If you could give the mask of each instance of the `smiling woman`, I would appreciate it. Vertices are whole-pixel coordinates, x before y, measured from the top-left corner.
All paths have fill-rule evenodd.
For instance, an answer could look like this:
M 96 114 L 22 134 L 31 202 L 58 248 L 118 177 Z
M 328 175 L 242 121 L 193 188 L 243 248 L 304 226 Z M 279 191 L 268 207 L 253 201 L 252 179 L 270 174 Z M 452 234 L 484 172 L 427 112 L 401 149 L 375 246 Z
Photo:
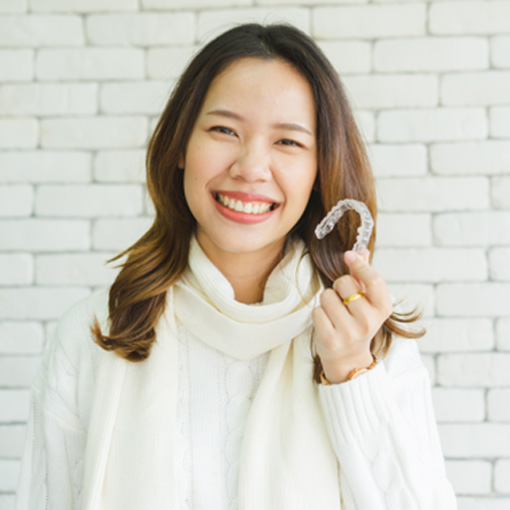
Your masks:
M 413 337 L 401 324 L 417 318 L 395 314 L 384 280 L 369 264 L 374 236 L 363 253 L 349 251 L 357 236 L 358 214 L 345 214 L 331 233 L 320 242 L 313 233 L 321 217 L 342 198 L 363 201 L 376 219 L 374 183 L 365 150 L 342 86 L 330 63 L 309 36 L 290 26 L 248 24 L 231 29 L 207 44 L 190 62 L 162 114 L 147 150 L 147 185 L 157 213 L 152 226 L 140 240 L 112 260 L 128 255 L 114 284 L 75 305 L 61 318 L 33 386 L 31 414 L 18 496 L 18 509 L 150 510 L 309 510 L 313 508 L 352 510 L 454 510 L 456 500 L 446 476 L 432 408 L 429 381 Z
M 191 212 L 197 222 L 196 235 L 198 242 L 209 258 L 234 286 L 236 300 L 247 303 L 261 301 L 263 293 L 263 285 L 246 285 L 247 267 L 256 279 L 265 280 L 281 256 L 287 234 L 296 224 L 306 208 L 317 175 L 316 116 L 313 93 L 310 85 L 294 67 L 281 60 L 262 60 L 258 58 L 246 58 L 236 61 L 213 80 L 198 116 L 180 165 L 184 168 L 184 193 Z

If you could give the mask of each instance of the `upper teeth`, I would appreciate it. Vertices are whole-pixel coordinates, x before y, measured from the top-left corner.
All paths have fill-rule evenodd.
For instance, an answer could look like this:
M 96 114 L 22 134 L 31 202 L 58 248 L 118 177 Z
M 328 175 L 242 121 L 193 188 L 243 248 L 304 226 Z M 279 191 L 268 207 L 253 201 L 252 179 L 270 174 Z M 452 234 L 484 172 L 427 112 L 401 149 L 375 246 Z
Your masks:
M 232 210 L 249 214 L 261 214 L 269 212 L 272 209 L 273 205 L 272 203 L 262 202 L 244 202 L 240 200 L 223 195 L 219 193 L 216 193 L 216 198 L 218 202 Z

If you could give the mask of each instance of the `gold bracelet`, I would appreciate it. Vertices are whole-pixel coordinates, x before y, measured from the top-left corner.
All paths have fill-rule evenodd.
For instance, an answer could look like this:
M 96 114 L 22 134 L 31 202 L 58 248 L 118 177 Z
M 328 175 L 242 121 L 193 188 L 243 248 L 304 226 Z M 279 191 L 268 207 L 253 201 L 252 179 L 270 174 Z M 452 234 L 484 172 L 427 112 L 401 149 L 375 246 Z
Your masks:
M 364 368 L 356 368 L 351 371 L 347 377 L 346 381 L 352 380 L 362 374 L 367 372 L 376 366 L 377 362 L 376 358 L 372 355 L 373 359 L 372 363 L 368 367 Z M 327 380 L 325 376 L 324 369 L 320 372 L 320 380 L 323 385 L 331 385 L 334 384 Z

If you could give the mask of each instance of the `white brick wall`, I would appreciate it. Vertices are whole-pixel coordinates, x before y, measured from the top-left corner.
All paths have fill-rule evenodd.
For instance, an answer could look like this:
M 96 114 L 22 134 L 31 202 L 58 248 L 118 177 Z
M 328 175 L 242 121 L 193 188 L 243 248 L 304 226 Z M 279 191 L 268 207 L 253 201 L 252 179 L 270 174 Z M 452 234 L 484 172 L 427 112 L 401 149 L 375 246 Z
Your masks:
M 393 297 L 422 309 L 429 334 L 418 343 L 433 384 L 433 398 L 449 475 L 459 496 L 459 510 L 508 510 L 510 503 L 510 6 L 509 0 L 75 0 L 0 0 L 0 510 L 14 510 L 14 492 L 26 427 L 28 392 L 44 342 L 54 330 L 58 318 L 74 302 L 98 287 L 108 286 L 117 272 L 104 261 L 133 243 L 150 225 L 153 212 L 144 187 L 144 156 L 148 137 L 173 85 L 195 49 L 233 23 L 289 21 L 315 37 L 343 79 L 369 149 L 379 196 L 378 248 L 373 261 L 388 282 Z

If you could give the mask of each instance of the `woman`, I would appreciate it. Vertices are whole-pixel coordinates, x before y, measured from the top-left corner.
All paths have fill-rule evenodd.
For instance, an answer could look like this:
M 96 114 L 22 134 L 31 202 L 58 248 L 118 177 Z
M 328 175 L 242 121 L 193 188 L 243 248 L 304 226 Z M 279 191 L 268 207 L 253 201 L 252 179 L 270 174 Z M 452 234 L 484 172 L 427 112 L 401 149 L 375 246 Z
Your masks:
M 375 217 L 374 183 L 361 139 L 335 72 L 312 40 L 293 27 L 249 24 L 232 29 L 208 44 L 190 63 L 165 108 L 147 150 L 147 179 L 156 214 L 153 226 L 138 242 L 117 257 L 129 255 L 109 292 L 97 292 L 65 313 L 47 350 L 33 388 L 33 404 L 17 509 L 293 509 L 396 510 L 456 508 L 454 495 L 446 476 L 431 405 L 429 381 L 413 340 L 391 336 L 415 337 L 397 325 L 415 318 L 394 314 L 384 281 L 369 264 L 369 252 L 352 253 L 358 222 L 356 214 L 343 218 L 334 232 L 319 242 L 314 235 L 315 225 L 340 198 L 364 200 Z

